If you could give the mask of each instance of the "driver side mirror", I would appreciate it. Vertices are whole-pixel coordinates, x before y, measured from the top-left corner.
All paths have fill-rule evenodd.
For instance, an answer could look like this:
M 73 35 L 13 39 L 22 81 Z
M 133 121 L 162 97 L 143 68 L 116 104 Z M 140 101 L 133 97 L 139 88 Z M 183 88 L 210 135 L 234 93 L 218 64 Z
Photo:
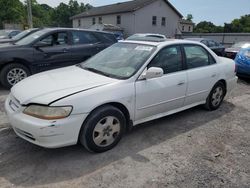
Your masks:
M 158 78 L 163 76 L 164 74 L 164 72 L 162 68 L 156 67 L 150 67 L 148 70 L 144 71 L 140 77 L 139 76 L 139 80 L 147 79 Z
M 51 46 L 49 44 L 41 41 L 37 42 L 37 43 L 33 45 L 33 47 L 38 48 L 46 47 Z

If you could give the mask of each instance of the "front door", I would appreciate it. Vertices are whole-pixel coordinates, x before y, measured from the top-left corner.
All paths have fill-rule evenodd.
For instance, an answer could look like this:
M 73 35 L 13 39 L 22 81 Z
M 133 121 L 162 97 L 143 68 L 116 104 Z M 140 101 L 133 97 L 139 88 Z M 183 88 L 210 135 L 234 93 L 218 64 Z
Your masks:
M 57 32 L 50 34 L 38 41 L 34 46 L 38 46 L 34 48 L 34 65 L 37 71 L 38 72 L 67 66 L 71 64 L 71 55 L 69 50 L 68 37 L 68 33 L 66 32 Z
M 185 96 L 187 87 L 187 74 L 184 68 L 183 64 L 183 60 L 180 46 L 171 46 L 163 49 L 159 52 L 148 66 L 147 68 L 154 67 L 159 67 L 163 69 L 164 73 L 163 77 L 144 80 L 139 80 L 135 83 L 136 91 L 136 122 L 140 123 L 141 122 L 160 117 L 168 112 L 182 107 L 184 103 Z

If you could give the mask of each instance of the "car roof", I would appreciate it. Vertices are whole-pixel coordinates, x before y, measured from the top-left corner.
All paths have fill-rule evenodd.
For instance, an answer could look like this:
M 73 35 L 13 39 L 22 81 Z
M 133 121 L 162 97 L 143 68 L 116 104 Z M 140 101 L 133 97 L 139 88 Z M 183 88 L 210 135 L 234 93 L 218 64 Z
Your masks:
M 63 28 L 59 27 L 57 28 L 44 28 L 41 30 L 49 31 L 47 32 L 52 31 L 81 31 L 96 32 L 101 33 L 114 34 L 110 32 L 100 31 L 87 29 L 75 28 Z
M 212 39 L 202 38 L 185 38 L 185 40 L 198 41 L 206 40 L 210 40 Z
M 143 41 L 129 40 L 125 40 L 120 42 L 123 43 L 132 43 L 136 44 L 149 45 L 153 46 L 158 47 L 169 45 L 178 44 L 196 44 L 203 45 L 199 42 L 195 41 L 184 40 L 178 39 L 166 39 L 166 40 L 158 42 L 152 41 L 154 42 L 150 41 Z

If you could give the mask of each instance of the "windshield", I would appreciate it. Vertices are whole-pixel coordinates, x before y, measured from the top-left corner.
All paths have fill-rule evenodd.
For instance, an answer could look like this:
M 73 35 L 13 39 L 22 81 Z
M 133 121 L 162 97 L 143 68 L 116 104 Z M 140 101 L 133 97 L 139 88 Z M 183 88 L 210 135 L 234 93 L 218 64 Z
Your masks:
M 139 69 L 146 61 L 155 50 L 156 48 L 153 46 L 140 44 L 126 43 L 117 43 L 99 53 L 80 65 L 83 69 L 98 73 L 109 77 L 121 79 L 125 79 L 129 78 L 136 73 Z
M 240 43 L 236 43 L 231 47 L 236 48 L 249 48 L 250 46 L 250 42 L 238 42 Z
M 17 40 L 16 41 L 21 39 L 22 38 L 23 38 L 31 32 L 31 30 L 27 30 L 23 31 L 17 35 L 12 38 L 13 40 Z
M 20 45 L 27 45 L 31 43 L 36 40 L 36 39 L 40 37 L 44 34 L 48 32 L 44 30 L 42 30 L 40 31 L 35 32 L 28 36 L 22 39 L 15 43 L 15 44 Z

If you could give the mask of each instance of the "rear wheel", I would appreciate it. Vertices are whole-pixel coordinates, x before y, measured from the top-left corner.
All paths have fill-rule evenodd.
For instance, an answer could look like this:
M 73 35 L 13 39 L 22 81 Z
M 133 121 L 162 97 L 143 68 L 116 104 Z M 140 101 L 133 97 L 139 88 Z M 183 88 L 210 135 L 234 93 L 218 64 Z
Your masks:
M 212 110 L 210 111 L 218 109 L 223 101 L 224 98 L 226 94 L 226 89 L 225 85 L 221 82 L 218 82 L 213 88 L 210 93 L 206 101 L 205 107 L 207 108 L 205 109 Z
M 1 83 L 4 87 L 9 89 L 16 84 L 22 80 L 26 78 L 30 75 L 30 70 L 29 72 L 28 68 L 21 64 L 15 63 L 11 63 L 13 64 L 8 64 L 2 68 L 0 75 L 0 79 Z
M 124 114 L 118 109 L 110 105 L 106 105 L 106 106 L 101 107 L 91 113 L 89 117 L 87 119 L 83 126 L 79 136 L 80 143 L 85 146 L 84 147 L 90 151 L 95 152 L 104 152 L 111 149 L 116 145 L 117 145 L 120 140 L 121 139 L 125 129 L 126 121 Z

